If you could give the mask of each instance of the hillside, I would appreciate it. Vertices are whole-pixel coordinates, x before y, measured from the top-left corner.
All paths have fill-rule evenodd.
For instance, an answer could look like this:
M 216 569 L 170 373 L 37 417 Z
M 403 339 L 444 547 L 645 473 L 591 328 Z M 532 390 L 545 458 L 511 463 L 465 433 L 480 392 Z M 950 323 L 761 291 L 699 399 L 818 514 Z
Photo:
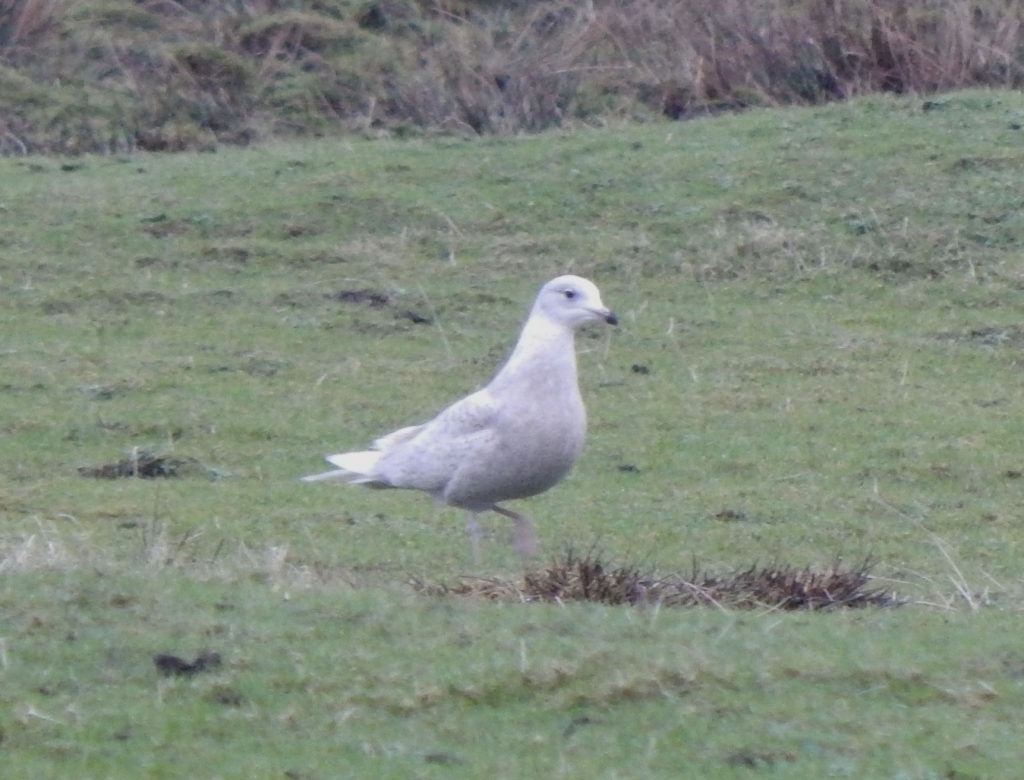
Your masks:
M 1019 0 L 928 0 L 912 3 L 890 0 L 838 4 L 825 0 L 749 3 L 742 0 L 599 0 L 593 3 L 444 0 L 252 0 L 13 0 L 0 8 L 0 155 L 202 149 L 287 136 L 313 137 L 355 132 L 392 133 L 511 134 L 621 120 L 680 119 L 752 106 L 821 103 L 873 92 L 925 93 L 965 86 L 1018 87 L 1024 78 L 1021 20 L 1024 7 Z

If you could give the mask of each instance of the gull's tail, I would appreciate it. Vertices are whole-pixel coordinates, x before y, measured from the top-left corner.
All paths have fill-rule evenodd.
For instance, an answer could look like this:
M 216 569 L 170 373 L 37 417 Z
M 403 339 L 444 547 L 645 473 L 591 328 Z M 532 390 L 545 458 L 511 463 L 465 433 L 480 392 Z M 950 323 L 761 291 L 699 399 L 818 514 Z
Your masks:
M 302 477 L 302 481 L 311 482 L 337 479 L 353 484 L 361 484 L 370 487 L 386 488 L 391 486 L 374 475 L 375 466 L 382 454 L 380 451 L 356 451 L 328 456 L 326 460 L 338 468 L 334 470 Z

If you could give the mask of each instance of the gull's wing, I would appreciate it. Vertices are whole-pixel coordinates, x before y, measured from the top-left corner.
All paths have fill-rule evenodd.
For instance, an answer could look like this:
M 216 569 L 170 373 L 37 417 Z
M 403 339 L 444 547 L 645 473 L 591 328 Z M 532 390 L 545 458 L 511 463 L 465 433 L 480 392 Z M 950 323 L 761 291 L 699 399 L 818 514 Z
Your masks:
M 402 429 L 379 440 L 375 444 L 383 444 L 381 456 L 375 467 L 376 476 L 395 487 L 419 489 L 439 495 L 452 476 L 467 459 L 485 458 L 499 440 L 495 429 L 500 413 L 500 405 L 486 389 L 478 391 L 448 407 L 427 424 Z

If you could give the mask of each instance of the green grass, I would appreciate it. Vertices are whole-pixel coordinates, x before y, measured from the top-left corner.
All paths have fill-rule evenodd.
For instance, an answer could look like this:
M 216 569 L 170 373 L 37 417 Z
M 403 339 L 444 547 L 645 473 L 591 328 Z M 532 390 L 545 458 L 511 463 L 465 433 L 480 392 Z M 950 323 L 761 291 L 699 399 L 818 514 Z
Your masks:
M 1016 726 L 1024 697 L 1021 648 L 1022 364 L 1022 95 L 976 91 L 945 96 L 925 112 L 920 101 L 873 98 L 820 109 L 759 111 L 704 121 L 475 142 L 445 140 L 320 142 L 193 155 L 0 160 L 0 428 L 5 446 L 0 468 L 0 741 L 6 777 L 955 777 L 1010 777 L 1024 756 Z M 508 604 L 418 595 L 410 583 L 517 575 L 506 522 L 490 516 L 481 566 L 471 566 L 461 513 L 435 510 L 427 496 L 296 482 L 322 466 L 321 457 L 425 417 L 488 378 L 507 353 L 539 283 L 566 270 L 593 277 L 623 324 L 579 339 L 581 372 L 591 423 L 587 452 L 572 476 L 547 494 L 516 505 L 534 517 L 548 558 L 571 545 L 668 573 L 698 565 L 725 573 L 757 561 L 819 567 L 872 555 L 878 582 L 912 600 L 905 608 L 826 614 Z M 76 469 L 119 460 L 138 446 L 200 461 L 200 474 L 177 480 L 87 480 Z M 191 657 L 206 647 L 222 654 L 222 669 L 190 678 L 159 678 L 150 656 L 163 651 Z

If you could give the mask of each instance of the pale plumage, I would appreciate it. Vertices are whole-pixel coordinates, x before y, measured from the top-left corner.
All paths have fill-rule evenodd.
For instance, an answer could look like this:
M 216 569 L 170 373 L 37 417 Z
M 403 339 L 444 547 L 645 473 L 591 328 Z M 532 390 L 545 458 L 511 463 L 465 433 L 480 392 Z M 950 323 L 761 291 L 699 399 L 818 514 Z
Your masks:
M 558 277 L 542 287 L 509 360 L 486 387 L 451 405 L 426 424 L 403 428 L 374 441 L 370 450 L 342 453 L 326 458 L 337 470 L 302 478 L 306 481 L 337 479 L 370 487 L 415 489 L 427 492 L 449 505 L 470 511 L 469 523 L 474 559 L 478 558 L 478 513 L 491 509 L 515 521 L 517 550 L 525 557 L 536 553 L 536 535 L 528 518 L 497 505 L 501 501 L 533 496 L 553 486 L 571 470 L 582 449 L 586 428 L 586 415 L 578 387 L 574 337 L 575 329 L 598 320 L 617 325 L 615 315 L 604 305 L 597 287 L 591 281 L 572 275 Z

